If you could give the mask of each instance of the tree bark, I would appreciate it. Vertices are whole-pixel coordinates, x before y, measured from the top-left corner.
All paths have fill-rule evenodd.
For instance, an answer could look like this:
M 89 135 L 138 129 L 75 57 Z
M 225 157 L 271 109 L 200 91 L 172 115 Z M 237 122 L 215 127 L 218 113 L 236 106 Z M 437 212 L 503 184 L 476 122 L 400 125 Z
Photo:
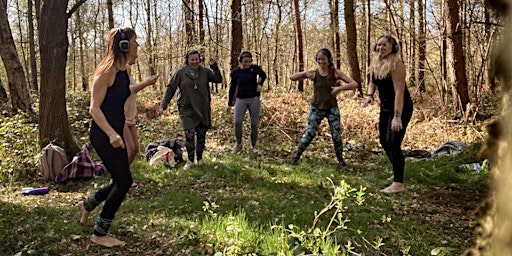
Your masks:
M 303 43 L 303 39 L 301 23 L 301 17 L 300 13 L 299 0 L 293 0 L 293 5 L 295 17 L 296 40 L 296 45 L 298 61 L 298 71 L 300 72 L 304 71 L 304 64 Z M 298 91 L 303 92 L 304 90 L 304 83 L 301 79 L 298 83 Z
M 115 24 L 114 26 L 113 8 L 113 4 L 112 0 L 107 0 L 107 4 L 108 16 L 109 27 L 110 29 L 114 28 Z
M 199 44 L 201 45 L 205 45 L 204 39 L 205 39 L 204 19 L 204 0 L 199 0 L 198 3 L 198 11 L 199 35 Z
M 67 35 L 68 25 L 68 14 L 65 12 L 68 5 L 68 0 L 54 0 L 43 2 L 41 13 L 41 19 L 39 35 L 40 39 L 40 47 L 41 63 L 46 63 L 41 68 L 41 75 L 39 131 L 39 145 L 43 147 L 50 142 L 54 142 L 64 148 L 68 155 L 73 155 L 80 150 L 73 138 L 70 129 L 66 107 L 66 85 L 65 76 L 68 45 L 68 39 Z
M 192 0 L 183 0 L 183 10 L 185 17 L 185 30 L 187 41 L 187 45 L 189 46 L 194 45 L 195 41 L 194 20 L 192 4 Z
M 426 92 L 426 87 L 424 79 L 425 77 L 425 73 L 426 51 L 426 35 L 425 22 L 424 7 L 423 0 L 418 0 L 418 26 L 419 30 L 418 32 L 419 36 L 418 45 L 418 80 L 419 88 L 420 92 Z
M 3 103 L 8 103 L 8 96 L 5 89 L 2 81 L 0 79 L 0 102 Z
M 28 10 L 27 15 L 28 19 L 29 37 L 29 46 L 30 64 L 31 84 L 31 88 L 33 92 L 38 93 L 39 88 L 38 83 L 38 74 L 36 58 L 36 49 L 35 51 L 36 40 L 34 30 L 34 24 L 33 5 L 32 0 L 27 0 L 28 6 Z
M 469 102 L 469 98 L 466 73 L 466 66 L 463 48 L 463 42 L 462 25 L 460 24 L 459 11 L 459 4 L 457 0 L 445 0 L 445 14 L 447 33 L 447 42 L 450 55 L 450 63 L 452 75 L 453 106 L 455 112 L 464 115 L 467 105 Z
M 339 0 L 329 0 L 331 12 L 331 28 L 333 35 L 333 58 L 335 59 L 336 63 L 336 68 L 340 69 L 341 67 L 341 44 L 340 40 L 339 13 Z
M 7 13 L 7 0 L 0 0 L 0 55 L 3 61 L 7 76 L 9 89 L 9 93 L 12 107 L 13 114 L 20 110 L 27 113 L 32 113 L 31 105 L 26 77 L 20 60 L 16 48 L 9 23 Z
M 243 42 L 242 21 L 242 11 L 241 0 L 233 0 L 231 6 L 231 20 L 232 26 L 231 35 L 232 39 L 231 46 L 231 53 L 230 66 L 231 70 L 235 69 L 238 65 L 238 56 L 242 49 Z
M 354 9 L 354 0 L 345 0 L 345 19 L 347 35 L 347 50 L 348 58 L 350 66 L 351 76 L 358 84 L 358 88 L 359 96 L 363 95 L 361 82 L 362 82 L 361 76 L 361 72 L 359 66 L 358 56 L 357 51 L 357 30 L 355 22 Z

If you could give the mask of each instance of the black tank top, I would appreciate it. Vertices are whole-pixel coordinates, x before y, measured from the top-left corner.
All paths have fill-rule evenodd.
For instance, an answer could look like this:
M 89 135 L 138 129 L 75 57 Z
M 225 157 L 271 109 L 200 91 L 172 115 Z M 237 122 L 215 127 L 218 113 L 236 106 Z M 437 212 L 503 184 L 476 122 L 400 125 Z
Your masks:
M 391 75 L 389 75 L 383 79 L 378 79 L 372 74 L 372 82 L 378 87 L 379 98 L 381 102 L 381 111 L 394 111 L 395 92 Z M 404 93 L 404 103 L 402 112 L 405 112 L 407 110 L 412 110 L 413 104 L 410 94 L 408 90 L 407 86 L 405 86 Z
M 107 121 L 118 134 L 122 136 L 122 133 L 125 121 L 124 108 L 125 101 L 129 97 L 131 93 L 129 88 L 130 82 L 128 74 L 126 70 L 122 71 L 118 71 L 115 79 L 113 85 L 108 88 L 104 99 L 100 107 L 105 116 Z

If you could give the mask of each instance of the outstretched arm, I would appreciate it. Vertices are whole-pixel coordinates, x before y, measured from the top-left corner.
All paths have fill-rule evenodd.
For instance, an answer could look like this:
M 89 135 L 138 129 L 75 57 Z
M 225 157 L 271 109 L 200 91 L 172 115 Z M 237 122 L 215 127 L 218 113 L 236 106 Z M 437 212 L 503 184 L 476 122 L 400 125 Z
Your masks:
M 315 75 L 315 71 L 313 70 L 307 70 L 309 71 L 304 71 L 295 73 L 290 76 L 290 80 L 295 81 L 300 81 L 305 79 L 308 78 L 312 80 L 314 80 Z

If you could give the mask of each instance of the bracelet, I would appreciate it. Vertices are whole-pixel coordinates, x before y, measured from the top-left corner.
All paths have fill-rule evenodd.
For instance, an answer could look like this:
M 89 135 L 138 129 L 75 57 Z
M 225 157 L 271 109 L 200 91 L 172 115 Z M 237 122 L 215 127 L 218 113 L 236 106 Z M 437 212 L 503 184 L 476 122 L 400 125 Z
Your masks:
M 373 94 L 367 94 L 367 97 L 369 97 L 373 98 Z

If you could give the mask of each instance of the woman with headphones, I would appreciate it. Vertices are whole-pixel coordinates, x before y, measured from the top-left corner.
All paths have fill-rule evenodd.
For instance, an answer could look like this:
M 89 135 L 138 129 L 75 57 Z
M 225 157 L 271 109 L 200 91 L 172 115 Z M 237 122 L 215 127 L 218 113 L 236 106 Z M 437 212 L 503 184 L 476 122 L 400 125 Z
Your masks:
M 185 136 L 185 146 L 187 151 L 188 159 L 184 167 L 186 171 L 195 165 L 194 160 L 197 155 L 197 165 L 203 164 L 203 152 L 205 148 L 206 133 L 211 127 L 211 107 L 210 105 L 211 99 L 209 83 L 222 83 L 222 77 L 215 59 L 211 58 L 209 62 L 210 68 L 203 67 L 201 64 L 201 55 L 199 51 L 195 50 L 190 50 L 185 55 L 184 59 L 185 65 L 173 74 L 168 84 L 161 103 L 161 111 L 166 110 L 170 101 L 179 87 L 177 98 L 178 109 Z
M 368 94 L 366 99 L 363 104 L 364 107 L 374 102 L 374 94 L 377 89 L 380 101 L 379 128 L 379 136 L 380 142 L 392 165 L 393 171 L 393 183 L 389 186 L 381 190 L 381 192 L 388 193 L 396 193 L 404 190 L 403 182 L 404 178 L 405 159 L 401 149 L 401 144 L 405 135 L 406 129 L 413 113 L 413 103 L 409 92 L 406 86 L 406 73 L 405 66 L 400 56 L 398 43 L 392 36 L 384 35 L 379 38 L 374 48 L 374 55 L 368 70 L 371 77 L 368 87 Z
M 252 151 L 257 154 L 258 150 L 256 146 L 258 135 L 258 127 L 261 105 L 260 94 L 263 84 L 267 77 L 267 76 L 260 66 L 253 64 L 252 52 L 247 51 L 242 51 L 238 59 L 240 65 L 231 72 L 231 79 L 228 100 L 228 104 L 227 111 L 229 112 L 231 107 L 234 106 L 234 124 L 236 143 L 235 147 L 232 149 L 232 153 L 238 153 L 243 149 L 242 142 L 242 129 L 244 117 L 248 108 L 250 117 L 250 135 Z
M 89 111 L 92 117 L 90 132 L 90 141 L 111 176 L 111 183 L 77 204 L 82 214 L 80 222 L 84 226 L 88 224 L 88 218 L 91 211 L 104 202 L 103 208 L 96 221 L 91 241 L 95 243 L 106 247 L 123 246 L 125 242 L 108 235 L 110 227 L 115 216 L 133 182 L 127 153 L 123 136 L 123 130 L 125 122 L 124 106 L 128 97 L 142 89 L 144 85 L 130 83 L 131 78 L 127 65 L 137 60 L 139 44 L 135 41 L 137 37 L 134 30 L 130 28 L 110 29 L 107 54 L 95 69 Z
M 314 138 L 321 122 L 326 117 L 330 127 L 336 156 L 340 167 L 344 167 L 346 165 L 343 159 L 342 152 L 343 148 L 340 130 L 340 112 L 337 103 L 336 95 L 343 90 L 352 90 L 356 89 L 358 85 L 356 81 L 349 77 L 340 70 L 335 68 L 333 64 L 333 60 L 331 52 L 324 47 L 317 52 L 315 59 L 319 67 L 315 70 L 301 71 L 290 76 L 291 81 L 299 81 L 307 78 L 313 81 L 314 94 L 312 99 L 307 128 L 303 136 L 298 143 L 297 149 L 291 161 L 292 166 L 297 164 L 302 154 Z M 345 85 L 339 85 L 336 83 L 340 80 L 345 81 Z

